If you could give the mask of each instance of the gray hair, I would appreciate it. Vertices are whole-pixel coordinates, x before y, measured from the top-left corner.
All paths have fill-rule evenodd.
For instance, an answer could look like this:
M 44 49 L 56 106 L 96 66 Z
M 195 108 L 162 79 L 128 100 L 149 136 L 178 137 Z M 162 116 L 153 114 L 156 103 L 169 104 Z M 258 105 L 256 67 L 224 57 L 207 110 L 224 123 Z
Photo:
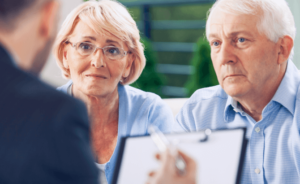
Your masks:
M 268 37 L 268 39 L 276 43 L 278 39 L 286 35 L 290 36 L 294 41 L 296 34 L 296 29 L 295 25 L 294 18 L 286 1 L 284 0 L 217 0 L 213 7 L 209 10 L 209 14 L 208 19 L 206 25 L 206 37 L 208 37 L 210 30 L 210 24 L 211 14 L 218 13 L 215 11 L 223 11 L 221 12 L 237 15 L 245 14 L 250 15 L 261 15 L 260 21 L 258 21 L 257 26 L 258 31 Z M 294 52 L 293 48 L 290 55 L 290 59 L 292 59 Z

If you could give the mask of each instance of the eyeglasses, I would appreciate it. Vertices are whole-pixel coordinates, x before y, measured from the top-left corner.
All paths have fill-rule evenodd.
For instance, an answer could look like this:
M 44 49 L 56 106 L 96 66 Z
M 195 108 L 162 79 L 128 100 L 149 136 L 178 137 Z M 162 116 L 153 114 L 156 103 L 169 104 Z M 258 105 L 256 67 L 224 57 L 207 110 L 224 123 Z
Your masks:
M 95 45 L 91 43 L 87 42 L 78 42 L 74 44 L 68 41 L 64 42 L 67 44 L 69 44 L 70 43 L 72 47 L 74 47 L 77 52 L 81 55 L 84 56 L 88 56 L 92 54 L 98 49 L 102 49 L 103 52 L 105 56 L 112 60 L 121 59 L 129 53 L 131 53 L 132 52 L 125 51 L 121 48 L 113 46 L 106 46 L 102 48 L 98 47 Z

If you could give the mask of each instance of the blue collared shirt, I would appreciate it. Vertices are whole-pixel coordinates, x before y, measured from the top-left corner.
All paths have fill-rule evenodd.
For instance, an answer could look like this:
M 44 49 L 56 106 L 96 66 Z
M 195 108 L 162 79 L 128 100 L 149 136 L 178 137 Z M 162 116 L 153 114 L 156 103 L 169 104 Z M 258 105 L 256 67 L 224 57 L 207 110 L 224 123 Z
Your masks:
M 112 156 L 109 162 L 105 166 L 105 173 L 108 183 L 111 183 L 119 150 L 121 137 L 128 136 L 144 135 L 148 133 L 147 129 L 150 124 L 154 125 L 159 128 L 163 133 L 169 133 L 173 130 L 174 120 L 173 114 L 171 110 L 168 106 L 159 96 L 152 93 L 146 92 L 140 90 L 127 85 L 125 86 L 118 84 L 119 104 L 118 131 L 118 139 L 116 147 Z M 72 81 L 70 81 L 63 86 L 58 88 L 58 90 L 63 92 L 68 93 L 68 89 L 71 84 L 72 86 Z
M 285 75 L 280 85 L 272 99 L 263 110 L 261 120 L 257 122 L 245 112 L 243 111 L 238 102 L 229 97 L 220 86 L 218 86 L 197 90 L 185 104 L 179 113 L 176 118 L 176 127 L 184 129 L 186 131 L 195 131 L 208 128 L 213 129 L 243 127 L 247 127 L 247 134 L 248 142 L 245 161 L 242 173 L 241 183 L 246 184 L 250 183 L 257 184 L 272 183 L 285 184 L 300 183 L 300 113 L 300 90 L 299 92 L 300 76 L 299 71 L 293 63 L 289 61 Z

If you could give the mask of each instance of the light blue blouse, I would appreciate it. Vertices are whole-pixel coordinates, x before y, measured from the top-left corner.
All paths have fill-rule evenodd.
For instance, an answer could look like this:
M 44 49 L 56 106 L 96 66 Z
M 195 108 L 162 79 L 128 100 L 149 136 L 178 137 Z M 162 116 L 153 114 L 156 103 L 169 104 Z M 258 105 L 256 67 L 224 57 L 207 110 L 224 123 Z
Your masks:
M 127 85 L 124 86 L 120 84 L 118 85 L 119 101 L 119 115 L 118 134 L 118 138 L 117 145 L 112 156 L 110 160 L 106 165 L 105 172 L 108 183 L 111 183 L 119 149 L 120 143 L 120 138 L 125 136 L 129 136 L 142 135 L 148 134 L 147 129 L 150 124 L 157 126 L 162 132 L 166 133 L 170 133 L 173 127 L 174 121 L 173 115 L 171 110 L 163 100 L 157 95 L 149 92 L 145 92 Z M 67 93 L 68 87 L 72 85 L 72 81 L 69 81 L 68 83 L 56 89 Z

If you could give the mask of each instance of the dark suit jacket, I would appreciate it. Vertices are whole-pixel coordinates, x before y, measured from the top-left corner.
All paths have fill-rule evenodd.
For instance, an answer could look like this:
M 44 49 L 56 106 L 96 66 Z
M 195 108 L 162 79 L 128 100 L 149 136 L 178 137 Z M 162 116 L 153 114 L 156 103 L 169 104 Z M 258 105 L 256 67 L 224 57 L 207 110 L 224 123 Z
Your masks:
M 45 84 L 35 77 L 17 68 L 14 64 L 10 56 L 3 47 L 0 46 L 0 183 L 3 184 L 69 184 L 94 184 L 98 183 L 98 170 L 94 163 L 90 146 L 89 129 L 88 119 L 85 107 L 82 103 L 56 90 Z

